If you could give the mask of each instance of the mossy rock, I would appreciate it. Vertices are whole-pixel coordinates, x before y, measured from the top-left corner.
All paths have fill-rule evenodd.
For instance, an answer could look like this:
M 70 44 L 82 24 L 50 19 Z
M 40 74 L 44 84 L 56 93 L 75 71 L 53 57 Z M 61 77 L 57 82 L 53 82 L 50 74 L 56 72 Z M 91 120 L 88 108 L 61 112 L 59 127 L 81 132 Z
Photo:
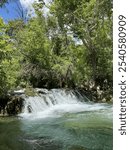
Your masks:
M 23 103 L 24 99 L 22 97 L 14 96 L 12 97 L 11 97 L 9 102 L 7 104 L 5 108 L 6 113 L 9 115 L 15 115 L 19 113 L 21 113 L 23 105 Z
M 26 87 L 25 91 L 25 95 L 28 96 L 32 96 L 33 97 L 37 95 L 38 94 L 36 90 L 33 88 L 29 86 L 30 87 Z

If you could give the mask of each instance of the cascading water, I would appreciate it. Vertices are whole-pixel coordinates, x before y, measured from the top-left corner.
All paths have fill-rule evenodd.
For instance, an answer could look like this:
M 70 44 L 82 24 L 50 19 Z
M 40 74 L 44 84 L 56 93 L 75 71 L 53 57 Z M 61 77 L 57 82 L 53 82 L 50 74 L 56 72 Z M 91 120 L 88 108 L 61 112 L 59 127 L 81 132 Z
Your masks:
M 79 95 L 77 96 L 74 91 L 70 90 L 68 91 L 59 89 L 54 89 L 49 91 L 44 89 L 38 89 L 36 90 L 41 93 L 36 96 L 32 97 L 26 97 L 24 96 L 25 101 L 24 106 L 22 113 L 22 114 L 19 115 L 24 118 L 30 118 L 31 115 L 31 119 L 41 118 L 50 117 L 56 117 L 60 116 L 65 113 L 75 113 L 87 111 L 105 110 L 108 109 L 107 105 L 105 104 L 99 104 L 93 103 L 87 100 L 87 102 L 85 102 L 87 98 L 87 97 L 82 95 L 78 92 L 75 92 Z

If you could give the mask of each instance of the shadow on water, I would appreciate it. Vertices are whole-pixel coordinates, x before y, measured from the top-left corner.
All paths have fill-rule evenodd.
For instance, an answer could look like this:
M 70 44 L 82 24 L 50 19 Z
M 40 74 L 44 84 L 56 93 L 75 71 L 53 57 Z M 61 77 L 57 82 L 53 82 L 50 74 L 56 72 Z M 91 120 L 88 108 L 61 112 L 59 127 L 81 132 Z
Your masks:
M 19 150 L 17 149 L 23 150 L 27 150 L 27 147 L 29 147 L 29 145 L 22 141 L 22 137 L 24 133 L 21 131 L 20 126 L 20 122 L 16 119 L 18 118 L 14 118 L 10 117 L 12 118 L 0 118 L 0 150 Z

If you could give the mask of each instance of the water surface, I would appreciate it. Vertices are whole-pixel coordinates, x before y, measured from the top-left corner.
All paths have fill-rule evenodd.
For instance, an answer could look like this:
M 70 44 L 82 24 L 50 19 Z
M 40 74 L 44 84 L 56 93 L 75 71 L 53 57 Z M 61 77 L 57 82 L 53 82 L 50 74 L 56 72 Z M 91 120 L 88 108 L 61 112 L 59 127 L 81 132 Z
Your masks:
M 55 99 L 51 97 L 47 96 L 46 99 L 47 103 L 43 102 L 41 97 L 31 97 L 27 98 L 24 109 L 22 114 L 17 117 L 12 117 L 0 118 L 0 150 L 112 150 L 113 141 L 112 130 L 112 105 L 108 104 L 103 104 L 88 102 L 83 102 L 79 101 L 76 97 L 68 95 L 66 96 L 62 93 L 55 96 Z M 28 105 L 32 106 L 31 107 L 31 113 L 28 112 Z

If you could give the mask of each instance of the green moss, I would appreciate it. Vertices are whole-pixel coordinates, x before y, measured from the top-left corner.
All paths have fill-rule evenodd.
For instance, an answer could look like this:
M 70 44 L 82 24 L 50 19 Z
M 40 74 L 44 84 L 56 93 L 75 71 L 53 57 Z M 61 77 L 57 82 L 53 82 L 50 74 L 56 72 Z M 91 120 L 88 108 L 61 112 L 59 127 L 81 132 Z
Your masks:
M 37 93 L 35 89 L 30 86 L 27 86 L 25 90 L 25 95 L 28 96 L 32 96 L 33 97 L 37 95 Z

